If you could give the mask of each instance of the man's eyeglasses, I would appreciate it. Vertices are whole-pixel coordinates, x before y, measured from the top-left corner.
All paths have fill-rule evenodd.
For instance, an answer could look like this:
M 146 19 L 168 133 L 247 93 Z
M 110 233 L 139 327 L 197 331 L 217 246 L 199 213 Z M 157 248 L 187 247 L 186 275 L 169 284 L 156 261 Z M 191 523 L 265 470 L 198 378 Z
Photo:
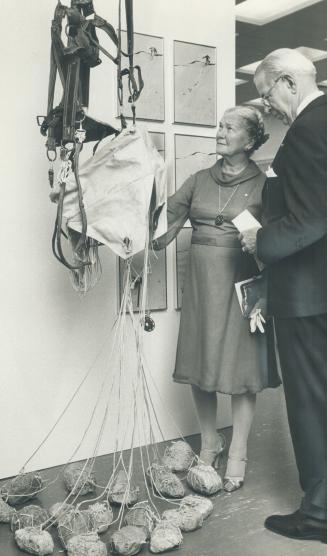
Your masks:
M 274 88 L 278 82 L 283 76 L 284 78 L 284 74 L 283 74 L 279 76 L 274 80 L 272 85 L 266 93 L 261 95 L 261 98 L 264 103 L 269 105 L 269 99 Z

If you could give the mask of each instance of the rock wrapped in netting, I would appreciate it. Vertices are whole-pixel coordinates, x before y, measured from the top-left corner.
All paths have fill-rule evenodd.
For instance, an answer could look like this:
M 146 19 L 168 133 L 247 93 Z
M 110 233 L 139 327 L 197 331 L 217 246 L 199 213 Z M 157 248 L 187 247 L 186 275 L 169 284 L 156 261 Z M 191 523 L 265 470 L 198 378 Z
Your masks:
M 142 527 L 146 535 L 147 540 L 150 534 L 154 527 L 155 521 L 155 517 L 151 508 L 146 502 L 140 502 L 128 511 L 125 516 L 125 524 L 133 526 Z
M 65 486 L 67 490 L 73 494 L 84 495 L 95 492 L 96 484 L 96 479 L 94 473 L 87 465 L 84 470 L 84 465 L 81 463 L 74 463 L 67 466 L 64 472 L 63 477 Z
M 195 491 L 199 493 L 207 495 L 211 495 L 216 493 L 223 488 L 222 480 L 219 474 L 215 471 L 213 467 L 208 465 L 200 464 L 190 469 L 187 475 L 187 482 L 190 487 Z
M 54 549 L 54 542 L 49 532 L 44 531 L 39 528 L 29 527 L 22 529 L 18 529 L 15 533 L 15 540 L 20 549 L 30 554 L 38 556 L 45 556 L 53 553 Z
M 185 494 L 184 486 L 179 478 L 170 471 L 168 467 L 156 463 L 152 463 L 147 472 L 147 476 L 151 482 L 156 491 L 164 497 L 173 498 L 182 498 Z
M 117 474 L 114 478 L 113 482 L 109 490 L 108 496 L 110 503 L 118 505 L 125 505 L 129 506 L 135 504 L 138 500 L 139 491 L 139 487 L 138 487 L 131 483 L 125 470 L 119 470 Z
M 113 512 L 109 502 L 105 501 L 103 502 L 98 502 L 89 506 L 86 511 L 87 511 L 90 517 L 90 524 L 93 530 L 98 533 L 103 533 L 107 531 L 109 527 L 113 520 Z
M 202 527 L 203 523 L 203 516 L 200 511 L 195 508 L 185 506 L 184 508 L 174 509 L 164 511 L 162 516 L 163 520 L 167 520 L 174 524 L 180 528 L 182 532 L 190 532 Z
M 9 505 L 3 500 L 0 497 L 0 523 L 10 523 L 13 515 L 16 513 L 16 510 Z
M 71 504 L 66 503 L 62 502 L 57 502 L 51 506 L 49 510 L 49 514 L 51 518 L 52 525 L 56 526 L 58 525 L 58 521 L 69 511 L 73 510 L 74 506 Z
M 77 510 L 73 509 L 75 510 L 70 511 L 60 518 L 58 522 L 57 528 L 59 537 L 65 549 L 69 540 L 73 537 L 78 535 L 87 534 L 93 531 L 90 522 L 90 516 L 86 510 L 82 511 Z
M 43 487 L 43 480 L 40 474 L 34 473 L 23 473 L 6 482 L 6 483 L 1 489 L 0 494 L 3 500 L 9 504 L 14 506 L 17 505 L 22 504 L 36 497 L 38 493 Z
M 151 534 L 150 541 L 150 551 L 154 553 L 159 553 L 174 549 L 179 548 L 182 543 L 183 537 L 180 528 L 168 521 L 164 520 L 157 524 Z
M 204 520 L 212 513 L 213 509 L 213 504 L 211 500 L 205 497 L 191 494 L 185 497 L 182 501 L 180 505 L 180 509 L 187 508 L 193 508 L 199 511 L 202 515 Z
M 71 538 L 67 544 L 67 550 L 68 556 L 107 556 L 108 554 L 107 548 L 105 543 L 103 543 L 95 532 L 87 534 L 79 535 Z
M 194 458 L 194 454 L 192 449 L 190 445 L 186 442 L 181 440 L 170 443 L 172 444 L 166 448 L 163 458 L 163 464 L 168 467 L 171 471 L 176 472 L 184 472 L 188 470 L 191 466 L 193 462 Z
M 119 530 L 113 533 L 110 540 L 110 548 L 113 553 L 119 554 L 123 556 L 132 556 L 139 553 L 146 542 L 146 534 L 142 527 L 128 525 L 123 527 Z
M 48 520 L 49 516 L 48 512 L 44 509 L 39 506 L 35 505 L 29 505 L 22 508 L 18 511 L 12 516 L 11 525 L 11 529 L 14 533 L 18 529 L 29 527 L 36 527 L 41 525 Z

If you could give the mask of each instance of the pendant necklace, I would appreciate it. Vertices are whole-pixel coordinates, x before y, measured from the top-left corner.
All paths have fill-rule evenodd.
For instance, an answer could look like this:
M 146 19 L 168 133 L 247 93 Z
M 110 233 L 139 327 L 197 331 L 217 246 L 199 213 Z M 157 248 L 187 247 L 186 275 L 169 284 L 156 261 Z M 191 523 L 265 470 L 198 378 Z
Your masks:
M 218 186 L 218 214 L 215 219 L 215 224 L 217 227 L 221 226 L 224 222 L 224 217 L 222 213 L 231 201 L 234 196 L 236 193 L 240 185 L 240 183 L 235 186 L 234 187 L 232 193 L 222 208 L 221 207 L 221 199 L 220 201 L 221 187 L 219 183 Z

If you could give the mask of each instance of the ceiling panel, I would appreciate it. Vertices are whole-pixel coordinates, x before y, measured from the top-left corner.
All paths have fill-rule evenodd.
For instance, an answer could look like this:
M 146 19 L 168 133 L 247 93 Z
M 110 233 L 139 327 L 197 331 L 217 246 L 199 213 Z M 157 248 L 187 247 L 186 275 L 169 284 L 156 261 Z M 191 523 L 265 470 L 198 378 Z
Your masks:
M 327 58 L 327 51 L 325 50 L 320 50 L 315 48 L 311 48 L 306 46 L 301 46 L 297 48 L 296 49 L 313 62 L 316 62 Z
M 247 83 L 248 81 L 243 79 L 237 78 L 235 80 L 235 85 L 237 86 Z
M 273 0 L 275 1 L 267 0 L 246 0 L 236 7 L 236 19 L 239 21 L 256 25 L 266 25 L 266 24 L 313 5 L 322 1 L 323 0 Z
M 241 68 L 260 61 L 270 52 L 278 48 L 306 48 L 306 54 L 315 55 L 318 81 L 327 80 L 327 69 L 325 55 L 327 55 L 327 0 L 321 1 L 267 24 L 259 26 L 237 21 L 236 26 L 236 68 Z M 236 70 L 236 77 L 250 81 L 236 88 L 236 99 L 238 104 L 257 97 L 257 93 L 252 83 L 252 75 Z M 240 4 L 241 6 L 251 0 L 247 0 Z M 319 51 L 314 53 L 311 49 Z M 267 0 L 259 0 L 264 2 Z

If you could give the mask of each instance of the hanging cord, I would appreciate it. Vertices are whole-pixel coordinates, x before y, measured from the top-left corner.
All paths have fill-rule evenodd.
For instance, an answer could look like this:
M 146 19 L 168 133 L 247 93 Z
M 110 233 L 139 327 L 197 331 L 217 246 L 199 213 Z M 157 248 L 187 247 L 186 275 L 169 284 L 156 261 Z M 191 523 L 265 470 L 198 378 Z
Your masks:
M 124 100 L 123 77 L 127 75 L 128 77 L 129 99 L 128 100 L 131 104 L 133 123 L 134 126 L 136 122 L 136 110 L 135 103 L 139 97 L 144 86 L 141 69 L 140 66 L 134 66 L 134 36 L 133 13 L 133 0 L 125 0 L 126 25 L 127 29 L 127 55 L 122 50 L 122 40 L 121 17 L 122 9 L 121 4 L 121 0 L 119 0 L 119 14 L 117 60 L 117 95 L 122 129 L 126 128 L 126 120 L 123 113 L 124 109 Z M 122 55 L 128 57 L 129 61 L 129 67 L 122 70 Z M 134 73 L 135 69 L 137 72 L 138 84 L 136 81 Z
M 129 66 L 128 83 L 130 95 L 130 100 L 132 104 L 133 125 L 135 125 L 136 120 L 136 116 L 135 101 L 137 97 L 137 87 L 134 76 L 134 38 L 133 15 L 133 0 L 125 0 L 125 7 L 127 27 L 127 47 L 129 62 Z
M 150 490 L 147 483 L 146 470 L 152 464 L 149 446 L 154 450 L 155 460 L 159 458 L 154 431 L 154 423 L 158 426 L 162 440 L 164 438 L 145 376 L 144 369 L 143 352 L 144 348 L 143 341 L 144 333 L 142 319 L 145 313 L 146 290 L 142 296 L 142 306 L 138 318 L 133 314 L 131 287 L 131 263 L 128 262 L 122 303 L 115 326 L 114 339 L 108 360 L 108 364 L 91 417 L 85 432 L 74 453 L 79 449 L 83 442 L 92 422 L 101 397 L 106 401 L 102 419 L 92 455 L 86 460 L 76 481 L 77 489 L 67 496 L 65 503 L 75 503 L 94 466 L 109 415 L 109 408 L 112 408 L 112 400 L 118 400 L 117 426 L 113 432 L 116 436 L 116 446 L 113 471 L 106 485 L 102 489 L 100 495 L 87 502 L 91 502 L 102 498 L 109 493 L 119 467 L 122 466 L 127 476 L 126 490 L 123 496 L 123 503 L 115 520 L 121 527 L 125 504 L 131 485 L 136 436 L 136 431 L 138 431 L 139 452 L 146 491 L 151 505 L 157 514 L 155 499 L 165 500 L 169 504 L 178 505 L 177 500 L 171 501 L 155 491 L 153 476 Z M 124 355 L 126 348 L 125 340 L 127 319 L 127 309 L 131 318 L 132 327 L 134 331 L 135 345 L 137 356 L 137 364 L 135 372 L 129 369 L 133 395 L 133 403 L 130 409 L 126 425 L 122 428 L 120 415 L 122 406 L 121 391 L 125 384 L 127 366 Z M 123 456 L 123 446 L 130 431 L 132 431 L 130 443 L 130 454 L 129 463 L 125 464 Z M 144 275 L 148 264 L 148 250 L 148 243 L 145 250 Z M 53 431 L 54 426 L 40 446 L 40 448 Z M 105 386 L 110 378 L 109 392 Z M 111 417 L 110 424 L 114 429 L 114 421 Z M 83 473 L 87 469 L 88 473 L 84 480 Z M 48 527 L 51 522 L 47 521 L 44 525 Z M 148 473 L 151 478 L 152 474 L 151 468 Z M 145 278 L 145 290 L 147 287 L 147 283 Z M 118 364 L 116 368 L 116 359 Z
M 39 451 L 44 445 L 59 424 L 66 413 L 89 376 L 93 370 L 104 349 L 107 342 L 107 338 L 101 347 L 99 352 L 96 355 L 93 361 L 87 370 L 83 378 L 73 393 L 71 397 L 66 405 L 56 420 L 54 424 L 41 442 L 26 461 L 23 466 L 19 472 L 20 474 L 25 472 L 26 467 L 32 460 Z
M 132 114 L 133 120 L 133 125 L 135 125 L 136 119 L 136 113 L 135 102 L 139 96 L 140 90 L 138 89 L 134 75 L 134 36 L 133 13 L 133 0 L 125 0 L 125 6 L 127 29 L 127 47 L 129 62 L 128 81 L 129 91 L 130 95 L 129 100 L 131 103 Z
M 59 194 L 58 201 L 57 212 L 52 240 L 52 250 L 54 255 L 57 259 L 60 262 L 69 269 L 75 271 L 84 267 L 85 265 L 91 263 L 78 260 L 71 263 L 68 262 L 64 255 L 61 243 L 61 237 L 63 234 L 62 228 L 64 199 L 66 190 L 66 183 L 72 168 L 71 158 L 73 155 L 73 150 L 70 150 L 66 147 L 61 147 L 60 155 L 61 161 L 61 165 L 58 176 Z
M 127 127 L 126 120 L 123 113 L 124 109 L 123 104 L 123 92 L 122 67 L 122 60 L 121 37 L 122 34 L 121 29 L 121 0 L 119 0 L 118 17 L 118 33 L 117 56 L 117 96 L 119 107 L 119 115 L 121 122 L 121 131 Z
M 77 492 L 73 488 L 73 492 L 69 493 L 62 504 L 71 504 L 75 503 L 84 485 L 94 466 L 95 460 L 107 420 L 111 400 L 116 398 L 113 392 L 114 386 L 122 381 L 122 375 L 117 382 L 117 371 L 112 376 L 110 373 L 111 365 L 113 365 L 117 348 L 122 342 L 122 333 L 125 328 L 126 311 L 120 311 L 116 322 L 114 326 L 114 336 L 108 360 L 112 364 L 107 367 L 105 376 L 100 386 L 98 396 L 92 411 L 91 416 L 81 439 L 69 460 L 60 472 L 57 477 L 63 474 L 68 465 L 72 460 L 80 448 L 84 441 L 96 414 L 96 411 L 99 405 L 102 396 L 107 400 L 105 409 L 95 447 L 92 456 L 86 460 L 81 471 L 79 476 L 76 481 L 78 488 Z M 87 467 L 89 472 L 85 480 L 79 485 L 79 481 Z M 108 393 L 106 393 L 105 385 L 111 376 L 111 385 Z M 95 500 L 102 498 L 109 485 L 103 488 L 103 491 L 100 496 L 94 499 Z M 51 526 L 52 522 L 50 518 L 44 525 Z M 113 478 L 113 474 L 109 479 L 108 484 L 112 484 Z M 121 463 L 119 458 L 117 466 Z M 70 512 L 68 510 L 61 515 Z
M 103 352 L 107 343 L 107 338 L 106 338 L 99 351 L 95 356 L 93 361 L 88 368 L 83 378 L 79 384 L 66 405 L 55 422 L 54 424 L 41 442 L 26 461 L 19 472 L 19 474 L 24 473 L 25 469 L 49 438 L 63 418 L 66 413 L 89 376 L 94 369 L 96 364 Z M 111 361 L 113 356 L 116 351 L 116 347 L 117 337 L 119 343 L 121 336 L 121 330 L 124 326 L 125 313 L 121 310 L 113 327 L 114 331 L 114 336 L 112 345 L 108 360 Z M 85 437 L 85 432 L 81 441 L 71 457 L 70 460 L 71 461 L 81 445 Z M 99 390 L 100 394 L 104 389 L 104 383 L 102 383 Z
M 78 123 L 80 124 L 79 128 L 75 132 L 75 141 L 74 164 L 74 173 L 77 187 L 79 208 L 82 225 L 82 229 L 81 233 L 80 238 L 75 248 L 74 252 L 77 258 L 82 262 L 87 265 L 92 264 L 89 262 L 85 262 L 85 258 L 87 247 L 86 243 L 87 225 L 87 220 L 83 198 L 83 193 L 81 184 L 79 176 L 79 158 L 83 145 L 84 140 L 85 142 L 86 132 L 82 126 L 82 120 Z
M 109 406 L 113 387 L 116 382 L 115 374 L 113 375 L 103 419 L 97 439 L 95 448 L 91 457 L 87 459 L 76 482 L 78 485 L 77 493 L 73 488 L 73 494 L 69 493 L 63 503 L 75 503 L 93 468 L 99 445 L 103 434 L 105 423 L 107 422 Z M 83 443 L 94 419 L 101 396 L 105 394 L 105 385 L 110 375 L 109 371 L 110 367 L 108 367 L 105 377 L 99 389 L 99 394 L 95 404 L 89 421 L 81 439 L 69 460 L 62 470 L 58 474 L 55 480 L 50 483 L 54 483 L 64 472 L 67 466 L 72 460 Z M 113 362 L 113 356 L 117 351 L 117 343 L 121 344 L 121 333 L 125 326 L 124 321 L 126 313 L 121 313 L 116 320 L 114 337 L 110 355 L 109 361 Z M 46 437 L 25 464 L 22 472 L 27 465 L 49 437 L 77 394 L 82 385 L 85 381 L 88 375 L 93 368 L 96 361 L 102 352 L 104 347 L 102 349 L 91 366 L 87 374 L 84 378 L 65 409 L 62 413 L 59 418 Z M 89 472 L 84 481 L 80 484 L 79 482 L 86 468 L 88 468 Z M 51 519 L 44 523 L 44 527 L 49 523 L 48 528 L 52 523 Z M 45 490 L 48 486 L 38 491 Z M 119 382 L 121 382 L 121 377 Z
M 146 379 L 143 362 L 144 346 L 144 320 L 146 315 L 146 311 L 148 291 L 148 277 L 149 255 L 150 232 L 148 221 L 146 241 L 144 252 L 143 275 L 144 278 L 140 310 L 138 320 L 134 314 L 131 299 L 129 306 L 129 312 L 133 325 L 137 350 L 137 363 L 138 383 L 142 393 L 142 405 L 141 403 L 143 417 L 141 429 L 145 434 L 146 428 L 146 422 L 149 426 L 149 439 L 144 438 L 144 443 L 146 451 L 148 463 L 148 473 L 151 479 L 151 487 L 152 493 L 149 497 L 152 501 L 152 497 L 164 500 L 172 504 L 178 504 L 177 500 L 171 501 L 160 493 L 155 491 L 155 482 L 152 472 L 150 455 L 148 449 L 148 444 L 154 446 L 155 461 L 160 461 L 161 459 L 157 446 L 158 439 L 155 438 L 153 427 L 153 422 L 156 424 L 162 441 L 165 440 Z M 144 468 L 143 454 L 141 448 L 140 453 L 145 485 L 147 485 L 146 472 Z

